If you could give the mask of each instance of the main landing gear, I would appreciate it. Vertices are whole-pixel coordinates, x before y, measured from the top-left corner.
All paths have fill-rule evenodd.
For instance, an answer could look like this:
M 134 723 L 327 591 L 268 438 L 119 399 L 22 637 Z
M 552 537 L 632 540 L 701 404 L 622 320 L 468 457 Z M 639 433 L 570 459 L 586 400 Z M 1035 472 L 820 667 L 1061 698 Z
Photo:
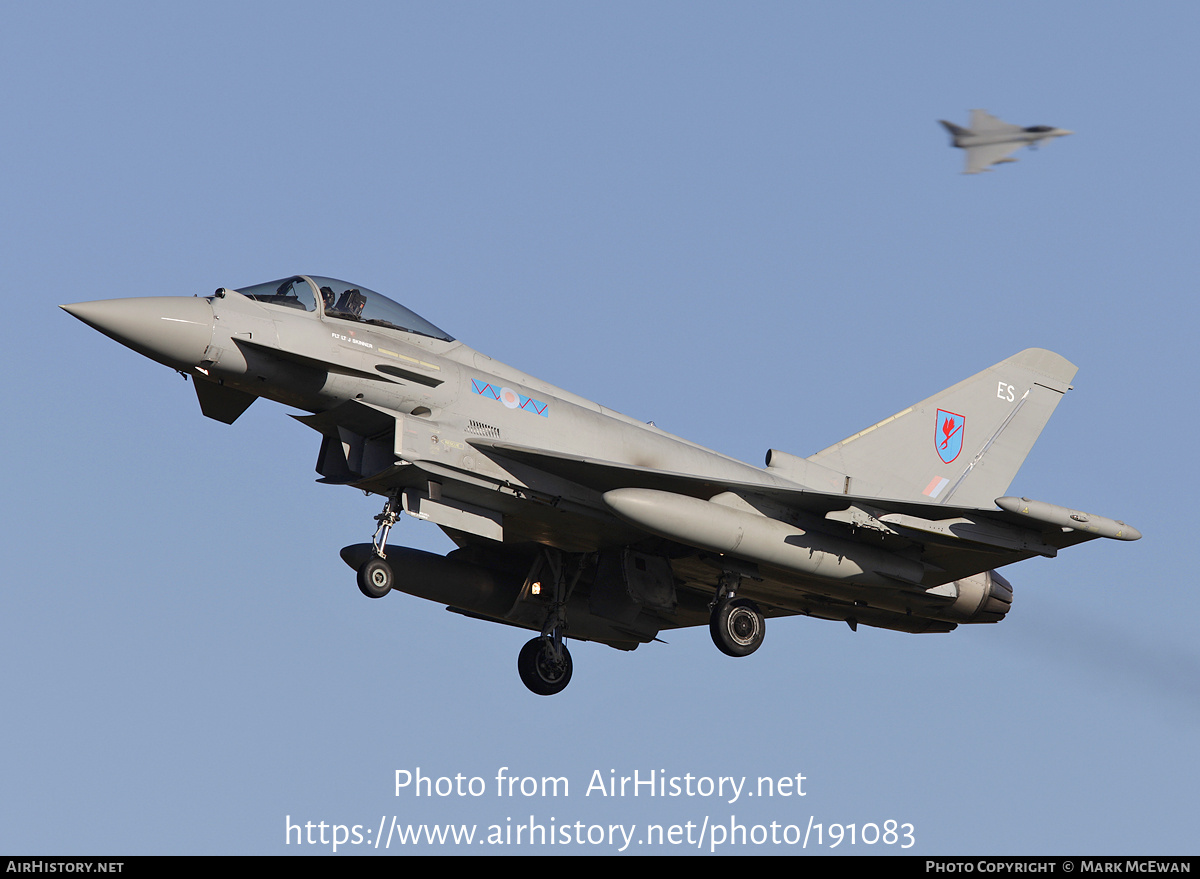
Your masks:
M 573 668 L 571 656 L 565 644 L 555 638 L 544 638 L 539 636 L 528 641 L 520 651 L 517 664 L 520 677 L 525 686 L 534 693 L 540 695 L 554 695 L 562 691 L 570 681 Z
M 585 556 L 568 556 L 560 550 L 544 547 L 533 562 L 521 598 L 528 600 L 536 595 L 549 599 L 544 604 L 545 616 L 540 635 L 526 643 L 520 652 L 517 664 L 521 680 L 529 690 L 538 695 L 554 695 L 565 689 L 571 679 L 573 667 L 571 656 L 564 642 L 565 633 L 567 629 L 566 608 L 567 602 L 585 567 Z
M 765 636 L 765 620 L 757 606 L 748 599 L 735 597 L 741 578 L 737 573 L 725 573 L 721 577 L 716 595 L 710 607 L 710 633 L 716 647 L 727 655 L 735 657 L 747 656 L 757 650 Z

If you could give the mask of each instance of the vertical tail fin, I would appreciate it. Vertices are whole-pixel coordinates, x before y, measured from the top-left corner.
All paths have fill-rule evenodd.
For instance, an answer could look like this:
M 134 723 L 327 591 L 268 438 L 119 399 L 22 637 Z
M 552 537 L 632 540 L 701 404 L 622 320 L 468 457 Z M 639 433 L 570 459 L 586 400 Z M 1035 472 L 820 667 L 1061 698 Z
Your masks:
M 995 498 L 1003 496 L 1078 369 L 1059 354 L 1043 349 L 1027 349 L 808 458 L 850 476 L 848 493 L 937 502 L 960 506 L 993 507 Z
M 973 133 L 971 130 L 959 126 L 945 120 L 938 120 L 948 131 L 953 136 L 960 136 L 969 135 Z

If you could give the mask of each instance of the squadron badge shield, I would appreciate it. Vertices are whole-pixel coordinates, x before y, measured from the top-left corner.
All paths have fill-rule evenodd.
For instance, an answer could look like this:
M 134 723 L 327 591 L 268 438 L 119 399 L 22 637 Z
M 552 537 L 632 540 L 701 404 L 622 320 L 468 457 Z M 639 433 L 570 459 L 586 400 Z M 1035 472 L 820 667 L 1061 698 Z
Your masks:
M 948 464 L 954 461 L 960 454 L 962 447 L 965 417 L 945 410 L 938 409 L 935 434 L 935 445 L 940 458 L 943 462 Z

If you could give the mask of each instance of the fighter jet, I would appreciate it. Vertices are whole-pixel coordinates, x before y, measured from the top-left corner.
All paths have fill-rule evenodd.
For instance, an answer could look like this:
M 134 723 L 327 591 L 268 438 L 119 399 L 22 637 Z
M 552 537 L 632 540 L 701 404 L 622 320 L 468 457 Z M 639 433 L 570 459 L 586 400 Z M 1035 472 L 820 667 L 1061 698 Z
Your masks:
M 707 625 L 717 649 L 736 658 L 754 653 L 764 641 L 766 619 L 799 615 L 913 633 L 947 633 L 961 624 L 999 623 L 1010 610 L 1013 586 L 994 569 L 1100 537 L 1135 541 L 1141 534 L 1123 522 L 1007 493 L 1009 484 L 1075 375 L 1076 367 L 1050 350 L 1027 349 L 807 458 L 769 449 L 764 468 L 742 463 L 539 380 L 474 350 L 397 302 L 364 287 L 325 277 L 298 275 L 208 296 L 117 299 L 61 306 L 70 314 L 124 345 L 191 378 L 203 415 L 231 424 L 260 396 L 301 410 L 294 418 L 319 435 L 318 482 L 360 489 L 385 499 L 372 539 L 340 550 L 362 593 L 375 600 L 397 590 L 444 604 L 451 612 L 536 632 L 518 654 L 518 675 L 534 694 L 555 695 L 567 685 L 574 669 L 566 638 L 632 650 L 674 628 Z M 439 525 L 458 547 L 446 556 L 388 544 L 391 530 L 403 514 Z
M 991 165 L 1018 161 L 1009 155 L 1023 146 L 1036 147 L 1042 141 L 1072 134 L 1072 131 L 1043 125 L 1023 127 L 1004 122 L 981 109 L 972 110 L 971 127 L 966 129 L 945 120 L 938 120 L 951 133 L 953 146 L 965 149 L 968 154 L 964 173 L 973 174 L 991 170 Z

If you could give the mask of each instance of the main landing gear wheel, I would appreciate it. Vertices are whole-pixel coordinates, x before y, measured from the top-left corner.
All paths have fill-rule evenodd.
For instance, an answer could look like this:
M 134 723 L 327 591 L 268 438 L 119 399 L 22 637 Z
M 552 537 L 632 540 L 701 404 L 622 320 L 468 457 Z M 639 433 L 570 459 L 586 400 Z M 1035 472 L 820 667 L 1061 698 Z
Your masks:
M 393 584 L 393 574 L 387 562 L 377 556 L 372 556 L 358 569 L 357 576 L 358 587 L 363 594 L 370 598 L 381 598 L 390 592 Z
M 539 637 L 531 640 L 524 645 L 518 657 L 518 670 L 522 681 L 530 691 L 539 695 L 554 695 L 562 691 L 570 681 L 572 673 L 572 662 L 570 654 L 565 645 L 560 644 L 561 659 L 555 659 L 552 643 Z
M 713 610 L 710 619 L 710 633 L 717 648 L 727 655 L 735 657 L 746 656 L 754 652 L 762 643 L 765 636 L 765 620 L 755 604 L 746 598 L 726 597 L 721 599 Z

